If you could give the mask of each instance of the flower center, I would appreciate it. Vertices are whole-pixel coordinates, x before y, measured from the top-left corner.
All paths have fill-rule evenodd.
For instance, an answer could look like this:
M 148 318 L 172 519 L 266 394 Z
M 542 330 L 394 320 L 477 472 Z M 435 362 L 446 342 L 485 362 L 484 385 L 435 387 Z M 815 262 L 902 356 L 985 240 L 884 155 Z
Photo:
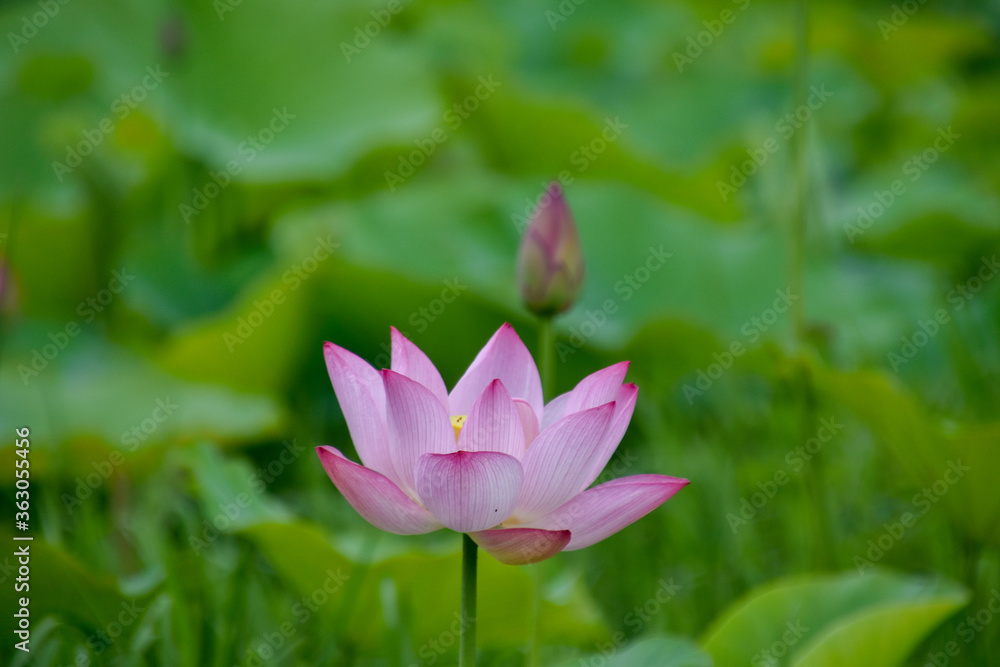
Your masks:
M 451 424 L 454 430 L 455 438 L 457 442 L 462 428 L 467 420 L 467 415 L 457 415 L 451 417 Z

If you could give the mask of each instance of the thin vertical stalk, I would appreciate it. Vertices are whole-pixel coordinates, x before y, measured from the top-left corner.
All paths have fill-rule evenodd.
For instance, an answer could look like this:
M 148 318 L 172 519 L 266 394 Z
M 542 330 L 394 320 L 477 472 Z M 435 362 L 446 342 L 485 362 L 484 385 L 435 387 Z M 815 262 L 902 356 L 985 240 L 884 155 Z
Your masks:
M 804 267 L 805 235 L 809 208 L 808 135 L 808 124 L 796 134 L 795 141 L 794 164 L 796 188 L 796 205 L 791 227 L 791 252 L 790 273 L 791 293 L 799 297 L 791 304 L 795 340 L 796 344 L 801 344 L 805 332 L 804 309 Z M 795 90 L 796 110 L 807 104 L 809 91 L 808 72 L 809 27 L 808 0 L 797 0 L 795 33 L 796 55 Z
M 463 534 L 462 586 L 459 661 L 460 667 L 476 667 L 476 620 L 477 592 L 477 554 L 478 546 L 468 534 Z
M 555 393 L 555 332 L 553 324 L 553 317 L 541 317 L 540 322 L 539 355 L 540 359 L 540 371 L 543 393 L 546 400 L 551 400 Z M 528 667 L 540 667 L 540 635 L 542 590 L 544 581 L 541 565 L 536 563 L 530 566 L 533 582 L 533 595 L 532 618 L 528 658 L 527 663 Z
M 541 591 L 543 584 L 542 572 L 540 563 L 535 563 L 528 566 L 531 570 L 533 585 L 533 594 L 532 621 L 530 631 L 530 636 L 529 651 L 527 663 L 528 667 L 539 667 L 540 663 L 540 634 L 541 612 Z
M 540 339 L 539 343 L 540 373 L 543 393 L 546 400 L 550 400 L 554 394 L 555 370 L 554 366 L 555 356 L 555 333 L 552 317 L 542 317 L 540 321 Z
M 791 228 L 791 265 L 790 292 L 799 297 L 791 306 L 794 329 L 795 348 L 800 348 L 806 337 L 804 284 L 805 242 L 809 215 L 811 191 L 809 173 L 809 127 L 806 123 L 795 136 L 794 166 L 796 187 L 796 206 Z M 836 541 L 833 534 L 832 517 L 826 492 L 826 474 L 823 457 L 817 457 L 807 475 L 812 504 L 821 515 L 815 523 L 819 562 L 831 564 L 834 558 Z M 808 104 L 809 88 L 809 39 L 810 25 L 808 0 L 796 0 L 795 31 L 796 56 L 795 85 L 796 111 Z M 797 358 L 798 371 L 795 380 L 801 400 L 800 441 L 805 442 L 816 428 L 816 401 L 811 374 L 806 366 Z

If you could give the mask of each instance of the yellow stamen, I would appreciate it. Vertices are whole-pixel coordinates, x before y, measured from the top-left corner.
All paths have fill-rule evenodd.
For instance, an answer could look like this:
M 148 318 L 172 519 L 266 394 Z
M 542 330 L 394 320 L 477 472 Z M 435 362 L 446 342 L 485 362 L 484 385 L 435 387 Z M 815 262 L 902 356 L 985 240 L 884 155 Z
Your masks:
M 451 423 L 454 430 L 456 441 L 457 443 L 459 436 L 460 432 L 465 423 L 467 419 L 467 415 L 457 415 L 451 417 Z

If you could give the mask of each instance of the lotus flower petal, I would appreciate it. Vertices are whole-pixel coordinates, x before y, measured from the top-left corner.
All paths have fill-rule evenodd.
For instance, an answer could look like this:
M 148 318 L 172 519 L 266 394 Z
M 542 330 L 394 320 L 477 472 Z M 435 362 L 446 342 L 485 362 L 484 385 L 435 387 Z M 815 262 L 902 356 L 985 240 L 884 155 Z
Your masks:
M 440 400 L 447 411 L 448 405 L 448 392 L 439 372 L 424 352 L 399 332 L 395 327 L 391 327 L 391 369 L 419 383 L 429 390 Z
M 327 445 L 315 448 L 322 464 L 330 478 L 356 511 L 374 526 L 388 532 L 405 535 L 428 533 L 441 528 L 442 524 L 426 509 L 415 502 L 388 478 L 371 469 L 349 461 L 336 449 Z
M 578 491 L 584 490 L 600 476 L 608 462 L 618 447 L 627 429 L 633 414 L 637 398 L 638 388 L 633 383 L 620 386 L 615 404 L 615 410 L 607 429 L 604 434 L 600 445 L 594 453 L 590 473 L 584 479 Z
M 412 497 L 416 497 L 415 467 L 420 456 L 427 453 L 451 453 L 457 450 L 452 426 L 445 408 L 432 392 L 419 383 L 391 370 L 382 370 L 386 399 L 388 439 L 393 466 L 401 488 Z
M 544 560 L 560 552 L 571 540 L 570 530 L 553 531 L 530 528 L 508 528 L 481 531 L 469 534 L 476 543 L 500 562 L 512 565 L 524 565 Z
M 688 480 L 659 475 L 645 474 L 616 479 L 583 492 L 551 513 L 530 523 L 531 527 L 553 530 L 570 530 L 572 537 L 564 549 L 568 551 L 584 548 L 600 541 L 630 525 L 661 505 L 688 484 Z
M 530 405 L 537 416 L 542 415 L 543 403 L 541 383 L 537 367 L 524 344 L 509 324 L 504 324 L 494 335 L 480 352 L 450 394 L 450 409 L 452 415 L 468 415 L 476 400 L 494 379 L 500 379 L 512 397 L 523 399 Z
M 527 402 L 520 399 L 514 399 L 514 403 L 517 410 L 522 427 L 524 437 L 525 447 L 530 446 L 540 431 L 538 419 L 531 407 Z
M 523 523 L 554 510 L 579 492 L 591 470 L 594 459 L 614 412 L 615 403 L 608 403 L 602 406 L 567 416 L 547 429 L 543 430 L 528 449 L 523 460 L 524 482 L 521 495 L 515 515 Z
M 358 356 L 328 341 L 324 346 L 324 356 L 333 387 L 359 457 L 364 465 L 387 476 L 398 483 L 391 460 L 386 423 L 385 394 L 382 381 L 377 371 Z
M 416 468 L 417 489 L 424 504 L 444 526 L 459 532 L 475 532 L 499 525 L 509 516 L 517 501 L 522 483 L 522 468 L 516 458 L 499 452 L 477 452 L 459 451 L 451 454 L 426 454 L 420 457 Z
M 505 453 L 519 460 L 523 457 L 525 450 L 525 431 L 515 403 L 500 380 L 496 379 L 490 383 L 474 404 L 459 435 L 458 442 L 458 449 L 472 452 L 479 451 L 489 451 Z

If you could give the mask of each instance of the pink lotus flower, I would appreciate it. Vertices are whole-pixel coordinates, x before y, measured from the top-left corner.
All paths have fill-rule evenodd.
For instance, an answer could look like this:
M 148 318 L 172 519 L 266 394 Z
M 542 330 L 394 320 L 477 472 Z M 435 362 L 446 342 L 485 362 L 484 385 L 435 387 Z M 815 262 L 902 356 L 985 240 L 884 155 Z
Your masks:
M 477 544 L 505 564 L 525 564 L 543 560 L 563 550 L 582 549 L 606 538 L 654 510 L 687 484 L 687 480 L 652 474 L 630 476 L 587 488 L 599 476 L 624 435 L 635 406 L 637 386 L 622 383 L 629 364 L 623 361 L 584 378 L 574 389 L 544 405 L 538 369 L 526 347 L 509 324 L 504 324 L 487 343 L 449 394 L 437 369 L 420 349 L 392 327 L 391 369 L 377 371 L 355 354 L 328 342 L 324 349 L 328 371 L 362 465 L 355 464 L 332 446 L 316 448 L 327 474 L 356 511 L 376 527 L 397 534 L 423 534 L 444 527 L 470 535 Z

